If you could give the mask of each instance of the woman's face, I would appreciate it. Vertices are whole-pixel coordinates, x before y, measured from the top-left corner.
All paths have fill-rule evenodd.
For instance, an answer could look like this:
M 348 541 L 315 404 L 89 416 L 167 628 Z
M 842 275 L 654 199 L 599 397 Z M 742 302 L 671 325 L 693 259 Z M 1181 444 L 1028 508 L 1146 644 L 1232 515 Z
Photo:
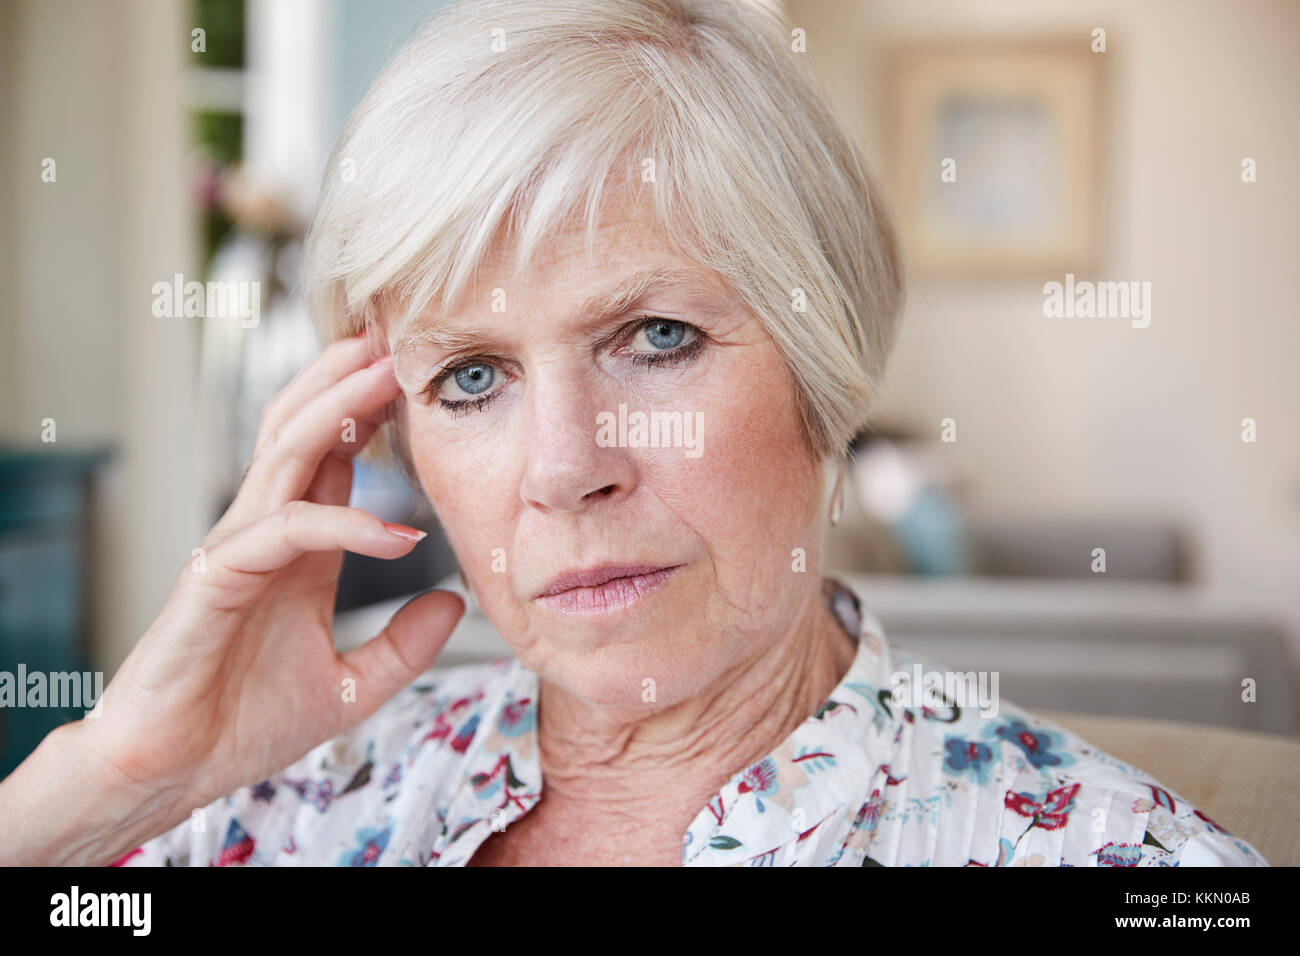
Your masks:
M 526 277 L 507 274 L 502 249 L 495 250 L 464 306 L 451 313 L 428 314 L 389 334 L 411 459 L 482 608 L 525 666 L 597 706 L 646 710 L 688 699 L 791 633 L 820 591 L 817 562 L 822 508 L 821 470 L 804 442 L 793 382 L 769 333 L 716 278 L 669 251 L 637 217 L 621 213 L 604 221 L 589 260 L 579 231 L 556 234 Z M 611 566 L 644 570 L 596 588 L 600 579 L 566 574 Z M 619 297 L 628 282 L 668 272 L 633 298 Z M 659 412 L 658 441 L 637 424 Z

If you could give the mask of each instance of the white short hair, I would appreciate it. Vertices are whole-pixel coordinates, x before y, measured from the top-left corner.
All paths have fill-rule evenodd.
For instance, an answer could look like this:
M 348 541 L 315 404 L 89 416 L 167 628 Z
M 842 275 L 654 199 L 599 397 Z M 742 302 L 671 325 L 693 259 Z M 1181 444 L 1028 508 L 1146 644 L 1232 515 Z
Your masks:
M 891 345 L 902 298 L 901 252 L 889 212 L 864 159 L 837 121 L 782 16 L 757 0 L 464 0 L 429 19 L 386 66 L 351 116 L 330 158 L 306 247 L 304 289 L 329 339 L 355 334 L 374 321 L 407 319 L 435 304 L 452 309 L 503 228 L 515 253 L 515 266 L 526 269 L 540 240 L 574 216 L 585 215 L 588 249 L 605 193 L 621 184 L 649 193 L 661 233 L 677 248 L 716 273 L 763 323 L 784 356 L 799 395 L 806 440 L 820 459 L 841 453 L 865 419 Z

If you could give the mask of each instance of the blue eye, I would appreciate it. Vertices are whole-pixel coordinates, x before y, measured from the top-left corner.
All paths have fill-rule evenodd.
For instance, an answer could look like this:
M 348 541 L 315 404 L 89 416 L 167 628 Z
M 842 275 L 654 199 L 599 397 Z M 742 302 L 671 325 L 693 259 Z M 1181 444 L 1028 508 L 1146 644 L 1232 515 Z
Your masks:
M 643 328 L 647 342 L 657 349 L 669 349 L 677 347 L 683 340 L 686 334 L 686 327 L 684 323 L 667 320 L 656 320 L 646 324 Z
M 485 364 L 474 364 L 462 368 L 456 371 L 454 376 L 456 384 L 467 394 L 474 395 L 482 393 L 492 385 L 495 375 L 493 368 Z
M 647 367 L 663 367 L 681 365 L 692 361 L 702 350 L 705 340 L 697 328 L 685 322 L 655 317 L 651 317 L 637 327 L 627 349 L 634 364 Z
M 441 372 L 430 382 L 425 391 L 435 397 L 441 407 L 456 415 L 469 410 L 481 411 L 486 404 L 501 394 L 503 389 L 496 384 L 499 377 L 497 368 L 489 362 L 479 360 L 469 362 L 459 367 L 448 368 Z

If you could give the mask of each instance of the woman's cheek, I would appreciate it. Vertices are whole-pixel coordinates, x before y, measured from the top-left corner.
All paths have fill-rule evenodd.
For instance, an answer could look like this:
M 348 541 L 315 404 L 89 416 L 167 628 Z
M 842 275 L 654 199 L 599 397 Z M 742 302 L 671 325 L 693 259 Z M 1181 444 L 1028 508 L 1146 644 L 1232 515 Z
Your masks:
M 681 393 L 684 409 L 702 412 L 701 455 L 694 459 L 656 449 L 647 465 L 659 476 L 653 481 L 675 512 L 696 515 L 698 532 L 705 538 L 713 538 L 715 555 L 737 563 L 757 579 L 761 568 L 789 569 L 791 549 L 810 546 L 806 533 L 820 499 L 821 472 L 804 442 L 795 389 L 778 356 L 769 361 L 738 363 L 731 369 L 715 366 L 716 375 Z
M 409 431 L 412 460 L 418 477 L 452 545 L 466 561 L 477 561 L 476 543 L 496 541 L 493 526 L 517 495 L 512 496 L 507 485 L 514 470 L 509 460 L 505 428 L 468 437 L 457 433 L 456 422 L 448 417 L 449 423 L 414 423 Z M 430 409 L 425 414 L 445 415 L 440 409 Z M 493 545 L 485 544 L 484 553 L 489 556 Z
M 778 355 L 757 347 L 728 354 L 713 363 L 708 375 L 683 382 L 673 395 L 671 409 L 694 416 L 699 447 L 691 452 L 694 457 L 659 455 L 659 459 L 676 464 L 685 475 L 707 476 L 708 484 L 699 486 L 714 501 L 730 501 L 737 507 L 726 510 L 749 522 L 754 514 L 747 514 L 755 498 L 768 503 L 767 513 L 776 501 L 789 501 L 789 494 L 804 495 L 810 481 L 815 485 L 817 470 L 803 440 L 795 387 Z

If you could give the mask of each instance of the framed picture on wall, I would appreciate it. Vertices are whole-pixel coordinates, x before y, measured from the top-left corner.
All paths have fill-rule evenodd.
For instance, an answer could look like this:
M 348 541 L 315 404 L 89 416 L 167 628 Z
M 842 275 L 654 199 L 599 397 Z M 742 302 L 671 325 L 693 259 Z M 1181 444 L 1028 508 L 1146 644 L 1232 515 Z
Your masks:
M 887 112 L 889 128 L 887 166 L 891 189 L 912 271 L 921 275 L 1031 276 L 1090 271 L 1096 267 L 1105 146 L 1103 54 L 1092 53 L 1085 34 L 1068 42 L 1056 40 L 926 44 L 897 48 L 890 57 Z

